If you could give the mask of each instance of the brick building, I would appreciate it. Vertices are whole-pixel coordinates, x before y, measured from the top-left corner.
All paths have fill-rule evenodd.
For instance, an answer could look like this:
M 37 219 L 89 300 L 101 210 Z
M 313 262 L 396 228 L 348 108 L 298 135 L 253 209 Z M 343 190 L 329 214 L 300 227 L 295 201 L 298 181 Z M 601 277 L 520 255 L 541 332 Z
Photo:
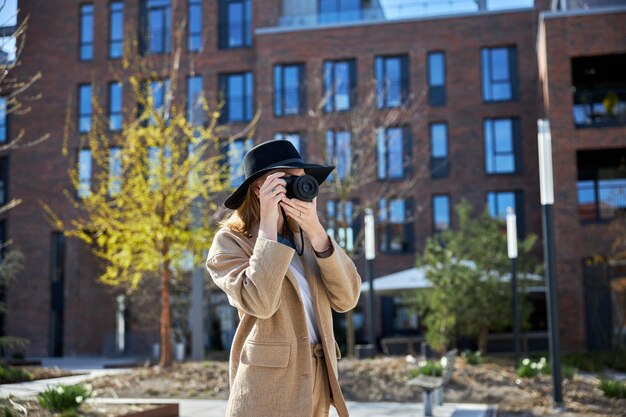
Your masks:
M 122 45 L 130 33 L 143 32 L 142 53 L 157 56 L 170 54 L 175 23 L 188 19 L 181 66 L 190 76 L 179 80 L 178 91 L 185 92 L 183 101 L 202 90 L 210 102 L 217 101 L 220 90 L 226 99 L 222 121 L 239 127 L 251 119 L 255 109 L 263 109 L 254 140 L 281 138 L 293 141 L 310 160 L 322 162 L 322 149 L 343 153 L 350 136 L 329 124 L 325 138 L 316 136 L 307 113 L 329 94 L 325 112 L 339 119 L 367 95 L 370 80 L 389 87 L 377 92 L 376 105 L 382 114 L 404 106 L 408 97 L 419 97 L 416 113 L 381 137 L 379 156 L 386 161 L 378 182 L 352 196 L 359 203 L 381 183 L 403 180 L 407 173 L 397 166 L 405 154 L 411 154 L 429 174 L 418 180 L 411 195 L 377 202 L 379 226 L 376 276 L 412 268 L 428 236 L 438 229 L 453 226 L 452 207 L 464 197 L 476 207 L 487 207 L 493 216 L 503 216 L 508 205 L 516 209 L 520 234 L 541 234 L 537 156 L 537 119 L 548 118 L 552 128 L 556 191 L 555 224 L 562 348 L 569 350 L 604 347 L 591 338 L 596 308 L 581 309 L 607 297 L 608 281 L 589 298 L 586 291 L 599 267 L 585 267 L 584 258 L 609 251 L 608 222 L 626 207 L 626 198 L 605 195 L 606 186 L 624 194 L 626 174 L 620 168 L 626 155 L 626 125 L 623 118 L 626 104 L 626 9 L 617 2 L 589 2 L 590 10 L 577 7 L 578 2 L 520 1 L 456 1 L 437 6 L 434 2 L 361 1 L 229 0 L 55 1 L 32 0 L 20 3 L 20 19 L 29 14 L 29 27 L 18 73 L 22 77 L 40 70 L 44 77 L 31 88 L 43 98 L 33 102 L 30 114 L 4 120 L 5 138 L 24 128 L 33 138 L 49 132 L 52 138 L 34 148 L 2 153 L 5 198 L 20 197 L 24 203 L 2 215 L 2 233 L 27 255 L 27 264 L 17 283 L 7 289 L 3 334 L 29 338 L 28 355 L 111 354 L 116 336 L 116 314 L 121 312 L 114 293 L 96 282 L 97 263 L 82 243 L 65 237 L 50 227 L 37 200 L 42 199 L 69 218 L 74 214 L 62 191 L 71 187 L 66 172 L 67 160 L 61 153 L 66 108 L 71 108 L 76 128 L 69 136 L 71 162 L 90 167 L 90 157 L 78 146 L 81 132 L 89 129 L 92 112 L 89 97 L 95 93 L 109 116 L 111 130 L 119 129 L 124 112 L 134 107 L 123 79 L 115 78 L 121 71 Z M 397 325 L 408 312 L 392 298 L 381 298 L 379 336 L 416 333 L 416 324 Z M 212 294 L 212 328 L 220 323 L 226 344 L 232 313 L 219 294 Z M 600 81 L 587 77 L 589 65 L 598 69 L 617 68 Z M 609 90 L 617 97 L 609 116 L 598 107 Z M 580 86 L 594 98 L 590 107 L 572 87 Z M 152 332 L 138 334 L 144 348 L 156 338 Z M 611 171 L 608 183 L 592 173 L 604 172 Z M 251 145 L 242 140 L 230 146 L 241 149 Z M 333 218 L 332 203 L 326 204 L 328 218 Z

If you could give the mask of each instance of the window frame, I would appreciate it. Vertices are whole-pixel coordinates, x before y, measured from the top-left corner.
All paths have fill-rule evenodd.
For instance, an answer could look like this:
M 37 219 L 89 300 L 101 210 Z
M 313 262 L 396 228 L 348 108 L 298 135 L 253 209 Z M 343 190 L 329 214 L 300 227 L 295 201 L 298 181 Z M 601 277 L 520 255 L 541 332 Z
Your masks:
M 306 146 L 306 142 L 303 135 L 301 131 L 278 131 L 274 133 L 273 140 L 289 140 L 281 136 L 289 136 L 298 135 L 298 145 L 296 148 L 304 161 L 307 157 Z M 292 144 L 294 142 L 290 141 Z
M 512 208 L 515 210 L 517 225 L 517 234 L 519 239 L 524 239 L 526 235 L 524 205 L 524 192 L 520 189 L 498 189 L 486 191 L 485 200 L 487 211 L 491 217 L 505 222 L 507 218 L 495 217 L 491 214 L 491 209 L 489 205 L 489 198 L 490 194 L 495 194 L 497 205 L 497 195 L 500 194 L 511 193 L 515 202 L 515 207 Z
M 517 59 L 517 45 L 504 45 L 500 46 L 481 47 L 481 95 L 483 103 L 495 103 L 519 100 L 519 73 Z M 493 99 L 493 84 L 494 86 L 492 58 L 491 55 L 493 50 L 503 49 L 507 51 L 507 62 L 509 74 L 510 94 L 510 98 L 498 99 Z M 485 75 L 485 53 L 489 54 L 488 58 L 489 64 L 489 76 Z M 487 88 L 489 89 L 491 97 L 486 97 Z M 489 85 L 486 82 L 489 77 Z
M 336 225 L 339 213 L 338 208 L 341 200 L 331 198 L 324 201 L 324 214 L 326 222 L 325 230 L 337 242 L 341 245 L 342 241 L 339 235 L 339 230 Z M 360 202 L 358 198 L 346 199 L 346 212 L 350 203 L 351 207 L 351 219 L 347 223 L 348 228 L 352 229 L 352 237 L 351 248 L 353 252 L 357 249 L 357 242 L 356 238 L 360 231 L 360 226 L 362 222 L 362 213 L 359 213 L 358 209 Z M 329 211 L 329 204 L 333 204 L 333 217 Z M 348 250 L 350 249 L 346 241 L 346 245 L 344 249 Z M 333 232 L 328 232 L 331 228 Z M 343 216 L 347 215 L 343 212 Z
M 9 101 L 6 96 L 0 96 L 0 130 L 4 138 L 0 137 L 0 143 L 6 143 L 10 142 L 10 117 L 8 110 L 8 103 Z
M 76 164 L 77 172 L 78 186 L 75 192 L 75 197 L 77 200 L 81 200 L 91 194 L 92 181 L 93 177 L 93 157 L 90 148 L 86 147 L 82 147 L 77 149 L 76 156 Z M 89 156 L 89 173 L 87 190 L 87 195 L 83 196 L 81 193 L 82 180 L 81 175 L 81 153 L 86 151 Z
M 407 179 L 411 174 L 412 170 L 412 166 L 410 163 L 412 156 L 412 137 L 410 125 L 394 125 L 396 126 L 379 127 L 377 131 L 376 146 L 376 156 L 377 160 L 376 175 L 378 181 L 401 181 Z M 390 161 L 389 144 L 389 129 L 399 129 L 402 135 L 402 151 L 400 156 L 402 161 L 402 176 L 389 176 Z M 384 139 L 385 147 L 384 151 L 385 165 L 385 174 L 382 178 L 379 171 L 380 169 L 380 162 L 379 135 L 382 130 L 384 133 Z
M 323 93 L 323 97 L 328 97 L 324 107 L 324 113 L 336 113 L 349 112 L 356 103 L 357 89 L 357 64 L 355 58 L 347 58 L 345 59 L 340 59 L 324 60 L 322 67 Z M 335 86 L 335 66 L 338 64 L 347 64 L 349 77 L 348 84 L 348 107 L 345 109 L 336 109 L 336 93 L 337 91 L 334 86 L 329 93 L 330 85 Z M 328 80 L 328 73 L 330 76 L 331 80 Z
M 110 81 L 108 84 L 108 130 L 111 132 L 119 132 L 123 130 L 123 83 L 120 81 Z M 120 93 L 119 110 L 113 110 L 112 92 L 112 88 L 114 85 L 118 85 L 120 89 Z M 118 116 L 120 121 L 120 127 L 116 129 L 111 128 L 112 122 L 112 117 Z
M 254 75 L 252 71 L 240 71 L 242 72 L 222 73 L 218 74 L 218 90 L 224 100 L 224 105 L 219 120 L 221 124 L 234 123 L 243 123 L 251 121 L 255 112 L 254 103 L 254 95 L 255 91 L 254 79 Z M 231 120 L 230 112 L 228 110 L 229 103 L 228 84 L 230 77 L 235 77 L 238 76 L 242 77 L 242 89 L 243 93 L 242 98 L 242 120 Z M 248 93 L 248 76 L 250 80 L 250 90 Z M 248 115 L 248 106 L 251 109 Z
M 170 53 L 172 47 L 171 43 L 172 33 L 172 9 L 171 0 L 159 0 L 168 2 L 167 6 L 160 5 L 150 7 L 150 3 L 157 0 L 141 0 L 140 5 L 140 14 L 139 37 L 140 55 L 164 55 Z M 162 43 L 163 50 L 157 51 L 152 50 L 152 33 L 150 30 L 150 10 L 161 10 L 161 19 L 164 23 L 162 31 L 163 38 Z M 167 19 L 163 19 L 163 10 L 166 10 Z
M 79 21 L 78 44 L 78 54 L 79 62 L 92 62 L 94 58 L 94 47 L 95 25 L 95 7 L 93 3 L 79 3 Z M 87 17 L 91 17 L 91 41 L 86 41 L 83 39 L 84 19 Z M 85 58 L 83 55 L 83 47 L 89 47 L 91 52 L 89 58 Z M 89 12 L 85 12 L 84 8 L 89 8 L 92 10 Z
M 203 0 L 188 0 L 187 3 L 187 51 L 191 53 L 197 53 L 202 51 L 203 47 L 203 21 L 202 16 L 203 4 Z M 199 9 L 198 17 L 199 15 L 199 31 L 192 31 L 192 11 L 195 7 Z M 197 48 L 193 48 L 192 45 L 194 39 L 198 39 L 198 44 Z
M 218 34 L 217 38 L 218 42 L 218 49 L 223 50 L 246 48 L 251 48 L 253 41 L 253 12 L 251 0 L 219 0 L 219 13 Z M 227 7 L 232 3 L 241 3 L 242 7 L 242 22 L 241 37 L 242 41 L 241 45 L 230 45 L 229 37 L 230 29 L 230 15 Z M 250 16 L 247 16 L 246 12 L 249 8 Z
M 429 106 L 436 107 L 444 106 L 447 104 L 446 85 L 447 78 L 446 63 L 446 54 L 444 50 L 435 50 L 427 52 L 427 63 L 426 67 L 427 73 L 427 78 L 429 90 L 428 89 Z M 431 58 L 436 55 L 442 55 L 442 75 L 443 81 L 442 85 L 432 84 Z
M 204 110 L 196 108 L 200 105 L 194 100 L 192 98 L 191 84 L 192 80 L 199 80 L 200 87 L 199 92 L 198 98 L 202 98 L 204 94 L 204 80 L 202 74 L 195 73 L 194 75 L 188 75 L 186 78 L 186 116 L 188 121 L 193 125 L 203 125 L 205 121 L 204 117 L 201 117 L 200 120 L 195 120 L 195 112 L 198 111 L 204 116 Z
M 92 103 L 93 97 L 93 88 L 91 83 L 80 83 L 78 86 L 78 92 L 77 90 L 78 98 L 78 106 L 77 111 L 78 117 L 77 130 L 79 134 L 88 134 L 92 128 L 93 120 L 93 107 Z M 82 92 L 85 87 L 89 87 L 89 113 L 83 113 L 82 104 Z M 89 126 L 88 130 L 84 131 L 81 128 L 81 122 L 84 117 L 86 117 L 89 116 Z
M 412 219 L 414 211 L 414 206 L 413 199 L 409 197 L 407 198 L 381 198 L 376 205 L 376 219 L 378 232 L 383 233 L 386 237 L 388 247 L 383 247 L 384 240 L 379 239 L 378 249 L 381 253 L 388 254 L 406 254 L 413 253 L 415 245 L 414 226 L 414 219 Z M 390 201 L 404 201 L 404 211 L 405 221 L 408 217 L 411 220 L 403 222 L 403 233 L 406 243 L 406 247 L 398 250 L 389 248 L 389 242 L 391 242 L 392 233 L 391 224 L 401 224 L 399 223 L 393 223 L 389 220 L 383 221 L 381 219 L 381 203 L 386 202 L 386 212 L 390 213 Z
M 273 87 L 274 93 L 273 97 L 274 115 L 276 117 L 285 117 L 302 115 L 306 113 L 306 68 L 304 63 L 282 63 L 273 65 Z M 298 73 L 298 85 L 297 90 L 298 110 L 294 113 L 286 113 L 285 111 L 287 99 L 287 92 L 285 88 L 285 70 L 288 68 L 296 68 Z M 277 71 L 280 71 L 280 85 L 276 86 L 277 78 Z M 278 100 L 280 103 L 280 112 L 276 105 Z
M 374 64 L 374 74 L 376 81 L 376 105 L 379 110 L 383 109 L 398 108 L 406 105 L 410 94 L 410 70 L 409 53 L 405 54 L 383 55 L 375 55 Z M 392 59 L 398 59 L 399 61 L 400 74 L 399 81 L 399 93 L 400 101 L 398 105 L 389 105 L 388 100 L 388 95 L 389 89 L 385 90 L 385 86 L 381 86 L 381 80 L 379 80 L 379 66 L 383 83 L 387 78 L 385 67 L 385 63 Z M 383 95 L 381 100 L 381 93 L 386 93 Z
M 432 222 L 432 231 L 434 235 L 441 232 L 444 230 L 448 230 L 451 228 L 452 224 L 451 198 L 449 193 L 438 193 L 431 196 L 431 210 L 432 214 L 431 218 Z M 445 198 L 447 202 L 447 227 L 444 229 L 438 229 L 437 226 L 435 204 L 435 200 L 439 198 Z
M 124 26 L 124 2 L 120 0 L 109 2 L 109 23 L 108 28 L 109 32 L 108 41 L 108 59 L 121 59 L 123 56 Z M 121 36 L 118 40 L 113 37 L 113 20 L 115 15 L 121 15 Z M 116 46 L 119 42 L 120 52 L 119 56 L 112 53 L 114 43 Z M 120 10 L 114 10 L 114 6 L 121 6 Z
M 336 172 L 338 176 L 341 170 L 341 162 L 346 157 L 348 161 L 348 165 L 344 170 L 344 174 L 339 176 L 340 180 L 343 181 L 345 177 L 350 175 L 351 173 L 353 159 L 352 146 L 352 133 L 347 130 L 326 129 L 324 136 L 324 146 L 326 163 L 336 167 L 335 172 L 330 173 L 328 177 L 328 182 L 333 182 L 335 173 Z M 346 156 L 342 154 L 340 160 L 338 149 L 337 134 L 347 134 L 348 138 L 348 155 Z M 330 146 L 333 155 L 335 155 L 337 159 L 332 160 L 329 159 L 329 154 L 328 150 L 329 146 L 328 139 L 329 141 L 329 134 L 332 134 L 332 142 Z M 334 162 L 336 160 L 336 165 Z
M 518 175 L 522 173 L 522 144 L 520 119 L 517 117 L 495 117 L 491 118 L 483 118 L 483 137 L 484 171 L 487 176 L 495 176 Z M 513 159 L 514 169 L 511 171 L 500 171 L 496 170 L 490 171 L 488 167 L 488 158 L 494 159 L 493 165 L 495 162 L 495 158 L 498 154 L 496 151 L 496 147 L 495 122 L 506 120 L 510 121 L 511 129 L 511 152 Z M 492 142 L 491 146 L 494 151 L 493 155 L 488 155 L 487 136 L 487 123 L 492 123 L 491 136 Z

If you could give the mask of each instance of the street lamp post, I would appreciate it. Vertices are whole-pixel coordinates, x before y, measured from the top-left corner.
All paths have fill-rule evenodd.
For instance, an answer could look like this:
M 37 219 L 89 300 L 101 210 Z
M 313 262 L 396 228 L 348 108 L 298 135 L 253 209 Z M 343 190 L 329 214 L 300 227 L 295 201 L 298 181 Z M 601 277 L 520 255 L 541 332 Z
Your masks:
M 540 193 L 542 209 L 544 249 L 545 277 L 547 288 L 547 302 L 549 333 L 549 343 L 553 391 L 553 404 L 555 408 L 562 408 L 563 406 L 560 352 L 558 318 L 558 311 L 556 299 L 556 286 L 554 262 L 553 217 L 552 211 L 554 202 L 551 137 L 549 121 L 544 119 L 538 119 L 538 149 L 539 159 Z
M 365 211 L 365 247 L 366 269 L 366 277 L 369 284 L 369 288 L 367 302 L 369 330 L 368 333 L 368 341 L 372 349 L 376 350 L 376 344 L 374 304 L 374 287 L 373 282 L 374 276 L 373 265 L 373 261 L 375 257 L 375 234 L 374 215 L 371 208 L 367 208 Z
M 517 238 L 517 228 L 516 215 L 514 209 L 508 206 L 506 220 L 507 228 L 507 238 L 508 256 L 511 261 L 511 280 L 512 302 L 512 317 L 514 333 L 514 349 L 515 353 L 514 366 L 514 371 L 519 364 L 520 354 L 520 326 L 518 300 L 516 264 L 516 260 L 518 255 Z

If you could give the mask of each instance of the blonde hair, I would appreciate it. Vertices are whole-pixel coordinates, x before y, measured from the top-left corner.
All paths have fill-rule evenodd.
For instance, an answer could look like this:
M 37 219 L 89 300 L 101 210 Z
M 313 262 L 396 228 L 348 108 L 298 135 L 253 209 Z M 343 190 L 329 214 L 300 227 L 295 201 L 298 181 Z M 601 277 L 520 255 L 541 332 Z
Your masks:
M 260 204 L 259 200 L 254 192 L 254 188 L 257 183 L 256 181 L 249 185 L 244 199 L 241 205 L 220 222 L 220 227 L 226 227 L 233 231 L 238 232 L 249 238 L 253 237 L 250 231 L 254 226 L 260 222 Z

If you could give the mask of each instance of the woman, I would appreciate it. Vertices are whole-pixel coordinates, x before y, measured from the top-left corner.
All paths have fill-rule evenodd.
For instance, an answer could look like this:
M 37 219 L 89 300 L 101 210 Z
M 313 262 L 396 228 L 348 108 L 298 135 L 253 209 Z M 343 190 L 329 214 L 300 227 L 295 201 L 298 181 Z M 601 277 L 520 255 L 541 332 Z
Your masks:
M 315 417 L 328 416 L 331 403 L 336 408 L 340 417 L 349 416 L 337 379 L 337 360 L 340 356 L 333 332 L 331 308 L 339 312 L 351 310 L 358 302 L 361 280 L 353 262 L 335 241 L 327 235 L 317 216 L 317 197 L 309 202 L 287 197 L 286 177 L 309 174 L 321 184 L 335 167 L 305 163 L 293 145 L 285 140 L 274 140 L 255 146 L 243 158 L 244 181 L 225 203 L 226 207 L 235 210 L 222 224 L 209 251 L 206 265 L 214 282 L 227 294 L 230 303 L 237 308 L 240 320 L 230 352 L 230 395 L 227 410 L 227 417 Z

